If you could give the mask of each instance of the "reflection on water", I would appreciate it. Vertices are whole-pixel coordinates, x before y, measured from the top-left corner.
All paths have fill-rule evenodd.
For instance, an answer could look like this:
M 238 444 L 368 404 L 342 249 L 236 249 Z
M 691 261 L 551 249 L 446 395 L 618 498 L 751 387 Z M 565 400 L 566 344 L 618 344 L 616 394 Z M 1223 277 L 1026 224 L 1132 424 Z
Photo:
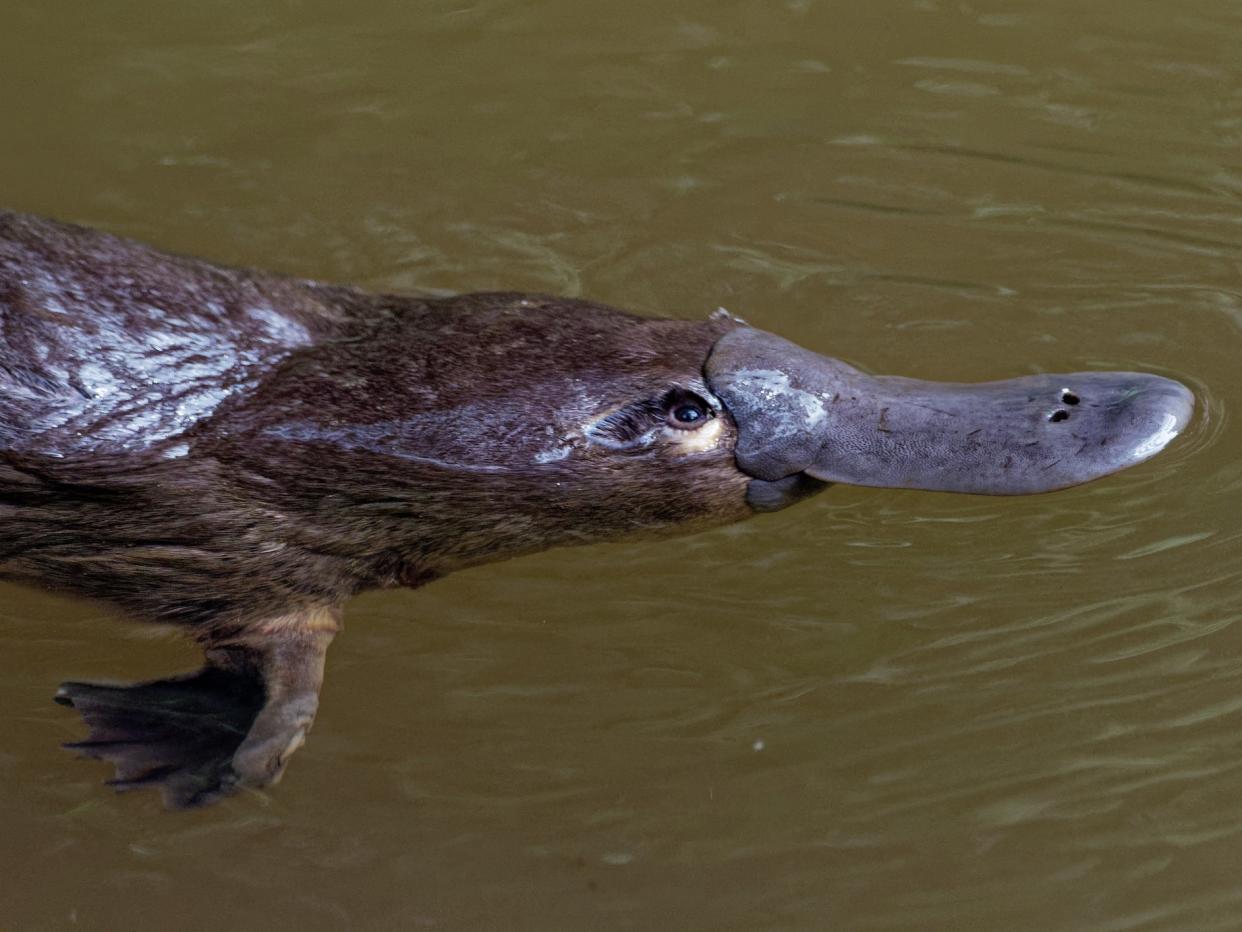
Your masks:
M 383 288 L 552 290 L 690 316 L 724 305 L 758 325 L 878 372 L 957 381 L 1090 368 L 1144 369 L 1186 380 L 1201 399 L 1197 423 L 1159 459 L 1094 486 L 1014 502 L 839 488 L 791 511 L 682 541 L 559 551 L 356 602 L 333 654 L 316 734 L 278 790 L 187 815 L 165 815 L 155 798 L 104 792 L 102 765 L 70 759 L 55 747 L 83 731 L 50 697 L 62 679 L 144 680 L 198 665 L 189 645 L 122 624 L 99 608 L 1 586 L 0 927 L 32 929 L 256 925 L 277 929 L 1228 929 L 1239 913 L 1242 674 L 1239 446 L 1230 413 L 1239 390 L 1242 233 L 1237 8 L 1223 0 L 1013 4 L 1003 10 L 934 2 L 591 4 L 230 3 L 152 11 L 126 1 L 96 6 L 18 2 L 0 35 L 5 205 L 93 223 L 192 253 Z

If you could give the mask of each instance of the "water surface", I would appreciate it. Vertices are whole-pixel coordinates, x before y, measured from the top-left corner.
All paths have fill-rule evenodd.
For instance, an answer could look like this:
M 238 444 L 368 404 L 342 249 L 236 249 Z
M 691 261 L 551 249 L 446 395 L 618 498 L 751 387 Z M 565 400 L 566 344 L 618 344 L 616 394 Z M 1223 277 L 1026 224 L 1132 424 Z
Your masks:
M 1226 0 L 1016 0 L 1007 4 L 766 2 L 578 3 L 226 0 L 188 5 L 15 0 L 0 30 L 0 203 L 134 235 L 177 251 L 387 289 L 539 289 L 687 317 L 724 305 L 757 325 L 877 371 L 960 381 L 1101 367 L 1159 371 L 1195 386 L 1201 411 L 1190 433 L 1155 461 L 1095 485 L 1039 498 L 1004 500 L 840 488 L 790 511 L 684 540 L 564 550 L 465 573 L 420 590 L 358 599 L 335 646 L 316 732 L 278 789 L 189 814 L 164 814 L 154 793 L 117 796 L 97 784 L 107 771 L 57 750 L 82 728 L 50 695 L 65 678 L 142 679 L 197 665 L 194 649 L 75 601 L 0 586 L 0 929 L 818 930 L 822 929 L 1203 930 L 1236 928 L 1242 908 L 1242 628 L 1242 445 L 1232 416 L 1242 392 L 1242 55 L 1242 10 Z

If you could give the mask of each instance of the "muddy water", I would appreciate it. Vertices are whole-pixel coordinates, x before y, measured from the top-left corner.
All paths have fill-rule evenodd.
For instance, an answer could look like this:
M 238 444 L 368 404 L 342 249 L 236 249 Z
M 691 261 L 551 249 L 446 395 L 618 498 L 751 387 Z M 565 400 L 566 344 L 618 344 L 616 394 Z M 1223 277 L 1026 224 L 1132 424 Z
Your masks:
M 1227 0 L 1015 0 L 1009 3 L 639 2 L 236 2 L 164 5 L 9 0 L 0 30 L 0 203 L 125 232 L 182 251 L 384 288 L 543 289 L 688 316 L 724 305 L 763 327 L 879 371 L 971 381 L 1041 370 L 1133 367 L 1182 377 L 1201 394 L 1193 432 L 1152 463 L 1092 486 L 1037 499 L 999 500 L 840 488 L 791 511 L 682 541 L 554 552 L 355 602 L 335 647 L 317 730 L 277 790 L 190 814 L 165 814 L 152 794 L 115 795 L 98 784 L 106 770 L 57 750 L 82 729 L 50 696 L 63 678 L 149 678 L 197 664 L 190 647 L 110 618 L 102 608 L 0 587 L 0 929 L 817 930 L 821 929 L 1212 930 L 1242 925 L 1242 541 L 1242 443 L 1233 414 L 1242 395 L 1242 14 Z

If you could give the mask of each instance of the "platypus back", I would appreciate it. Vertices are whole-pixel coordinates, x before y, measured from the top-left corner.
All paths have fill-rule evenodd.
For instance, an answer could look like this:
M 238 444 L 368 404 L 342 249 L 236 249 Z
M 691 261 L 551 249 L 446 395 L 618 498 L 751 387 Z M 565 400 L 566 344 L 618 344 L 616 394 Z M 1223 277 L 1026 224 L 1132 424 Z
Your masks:
M 0 449 L 59 457 L 77 453 L 135 450 L 158 445 L 194 426 L 234 393 L 247 390 L 293 349 L 306 346 L 358 324 L 360 305 L 369 304 L 359 293 L 164 254 L 112 235 L 31 216 L 0 211 Z M 339 305 L 345 296 L 353 297 L 346 316 Z

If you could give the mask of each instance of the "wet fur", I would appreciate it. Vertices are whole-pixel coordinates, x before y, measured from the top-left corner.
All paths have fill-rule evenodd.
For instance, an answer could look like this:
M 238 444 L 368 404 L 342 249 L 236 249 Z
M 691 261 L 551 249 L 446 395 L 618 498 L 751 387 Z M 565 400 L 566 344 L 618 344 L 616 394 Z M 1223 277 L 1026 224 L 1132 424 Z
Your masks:
M 195 674 L 126 687 L 65 683 L 56 699 L 79 710 L 91 733 L 71 748 L 114 764 L 116 787 L 158 786 L 171 807 L 200 805 L 277 780 L 314 721 L 328 646 L 339 627 L 342 603 L 363 589 L 421 584 L 461 568 L 560 545 L 693 529 L 747 517 L 748 480 L 734 462 L 735 426 L 714 398 L 712 428 L 691 444 L 665 420 L 670 399 L 710 397 L 702 369 L 714 342 L 738 322 L 719 316 L 698 323 L 644 318 L 591 302 L 523 294 L 477 294 L 446 298 L 379 295 L 171 256 L 128 240 L 31 216 L 0 215 L 0 577 L 109 602 L 133 618 L 181 624 L 204 646 L 207 665 Z
M 719 524 L 746 516 L 746 479 L 733 464 L 730 441 L 709 453 L 680 458 L 665 450 L 607 450 L 574 433 L 582 419 L 680 386 L 704 391 L 701 367 L 713 342 L 735 323 L 726 319 L 696 322 L 643 318 L 590 302 L 534 295 L 482 294 L 437 298 L 378 295 L 174 257 L 118 237 L 23 215 L 0 215 L 0 576 L 112 602 L 134 617 L 186 624 L 205 642 L 235 637 L 250 624 L 294 610 L 338 604 L 365 588 L 419 584 L 459 568 L 554 546 Z M 233 365 L 211 364 L 212 351 Z

